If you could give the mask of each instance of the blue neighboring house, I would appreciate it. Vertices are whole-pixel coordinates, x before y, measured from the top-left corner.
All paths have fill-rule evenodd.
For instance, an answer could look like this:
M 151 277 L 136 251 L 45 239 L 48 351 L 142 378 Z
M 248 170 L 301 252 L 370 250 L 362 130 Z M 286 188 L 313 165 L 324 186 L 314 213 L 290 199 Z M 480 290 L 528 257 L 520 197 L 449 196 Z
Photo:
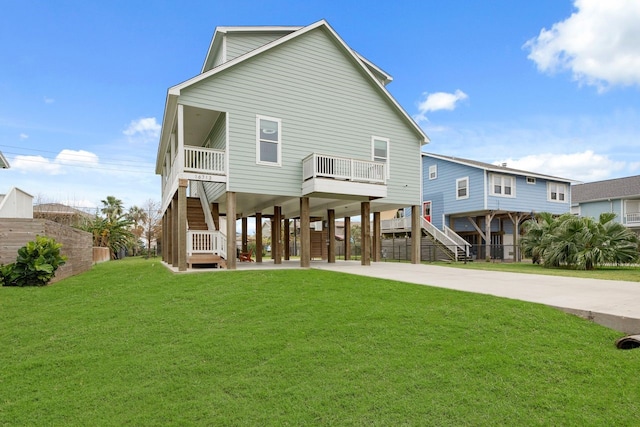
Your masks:
M 482 260 L 488 256 L 508 260 L 519 259 L 517 248 L 517 238 L 520 224 L 537 212 L 547 212 L 558 214 L 570 212 L 571 188 L 572 180 L 511 168 L 504 164 L 500 166 L 472 160 L 430 153 L 422 153 L 423 181 L 422 211 L 424 219 L 439 229 L 449 233 L 454 232 L 472 245 L 473 255 Z
M 580 216 L 598 218 L 601 213 L 612 212 L 616 214 L 616 220 L 640 235 L 640 175 L 627 177 L 573 185 L 571 191 L 571 212 Z

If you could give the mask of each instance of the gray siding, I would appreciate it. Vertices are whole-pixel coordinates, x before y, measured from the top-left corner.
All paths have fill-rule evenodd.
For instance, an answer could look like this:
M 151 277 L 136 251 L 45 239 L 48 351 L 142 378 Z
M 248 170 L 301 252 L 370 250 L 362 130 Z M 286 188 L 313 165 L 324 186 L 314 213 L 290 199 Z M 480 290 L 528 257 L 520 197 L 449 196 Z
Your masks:
M 216 52 L 215 53 L 213 61 L 213 67 L 215 67 L 221 65 L 223 62 L 224 64 L 224 49 L 220 49 Z
M 229 61 L 246 53 L 261 47 L 283 36 L 283 33 L 269 33 L 253 34 L 231 33 L 225 36 L 227 61 Z
M 420 149 L 419 136 L 391 106 L 389 100 L 365 76 L 364 71 L 356 69 L 354 61 L 345 55 L 323 29 L 319 28 L 243 62 L 183 90 L 179 102 L 187 105 L 224 111 L 229 114 L 229 191 L 292 196 L 299 196 L 301 192 L 303 158 L 314 152 L 371 160 L 371 136 L 390 138 L 390 178 L 388 182 L 388 197 L 379 202 L 412 205 L 420 204 Z M 282 120 L 282 167 L 256 165 L 256 114 L 277 118 Z
M 226 145 L 226 115 L 222 112 L 214 125 L 208 139 L 209 141 L 208 147 L 215 149 L 225 149 Z

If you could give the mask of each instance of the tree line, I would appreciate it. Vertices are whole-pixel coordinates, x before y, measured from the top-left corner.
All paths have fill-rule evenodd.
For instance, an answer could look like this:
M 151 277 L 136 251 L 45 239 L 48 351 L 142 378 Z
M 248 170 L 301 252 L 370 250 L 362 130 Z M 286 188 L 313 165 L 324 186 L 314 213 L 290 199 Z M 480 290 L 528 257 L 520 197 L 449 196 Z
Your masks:
M 94 246 L 110 248 L 111 258 L 115 259 L 125 254 L 136 256 L 144 252 L 148 257 L 152 251 L 151 245 L 153 240 L 160 236 L 161 230 L 161 216 L 159 203 L 150 199 L 141 206 L 132 206 L 125 212 L 122 200 L 112 196 L 107 196 L 105 200 L 101 200 L 102 206 L 96 213 L 95 217 L 80 224 L 78 228 L 92 233 Z M 146 248 L 142 242 L 143 238 L 146 242 Z

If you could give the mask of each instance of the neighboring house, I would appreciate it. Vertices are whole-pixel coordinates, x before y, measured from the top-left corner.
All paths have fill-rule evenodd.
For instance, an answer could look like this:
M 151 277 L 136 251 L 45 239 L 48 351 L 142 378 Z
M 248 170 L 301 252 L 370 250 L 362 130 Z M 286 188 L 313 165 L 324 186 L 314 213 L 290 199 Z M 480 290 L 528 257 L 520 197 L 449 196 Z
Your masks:
M 48 219 L 57 223 L 75 227 L 82 225 L 87 221 L 91 221 L 96 216 L 80 210 L 60 203 L 41 203 L 33 207 L 33 218 L 39 218 Z
M 284 218 L 300 219 L 301 241 L 300 266 L 308 267 L 311 256 L 310 222 L 326 220 L 329 235 L 335 235 L 335 219 L 362 215 L 364 230 L 370 230 L 369 217 L 373 212 L 374 225 L 379 224 L 380 212 L 411 205 L 419 213 L 420 199 L 420 149 L 429 139 L 384 87 L 393 79 L 388 74 L 352 50 L 325 20 L 303 27 L 217 27 L 200 74 L 168 90 L 155 172 L 162 176 L 163 260 L 183 271 L 194 262 L 224 258 L 228 268 L 235 268 L 235 240 L 225 238 L 236 234 L 236 218 L 255 217 L 257 243 L 261 244 L 263 218 L 274 218 L 275 235 L 289 236 L 281 232 Z M 205 227 L 192 227 L 187 200 L 199 200 L 201 208 L 194 204 L 192 209 L 204 211 Z M 363 264 L 376 260 L 379 237 L 374 233 L 372 242 L 367 236 Z M 286 242 L 274 241 L 272 249 L 275 263 L 280 263 Z M 335 262 L 334 238 L 327 240 L 329 262 Z
M 0 169 L 6 169 L 10 168 L 10 166 L 7 160 L 2 153 L 1 151 L 0 153 Z
M 452 231 L 474 246 L 477 258 L 484 258 L 519 259 L 517 251 L 517 239 L 520 223 L 537 212 L 549 212 L 555 214 L 562 214 L 570 211 L 571 188 L 572 180 L 531 172 L 465 159 L 423 152 L 423 193 L 422 210 L 423 218 L 438 229 L 448 232 Z
M 8 193 L 4 194 L 0 194 L 0 218 L 30 219 L 33 218 L 33 196 L 16 187 L 12 187 Z
M 573 185 L 571 191 L 571 212 L 580 216 L 598 218 L 601 213 L 612 212 L 616 214 L 616 220 L 640 235 L 640 175 L 600 181 Z

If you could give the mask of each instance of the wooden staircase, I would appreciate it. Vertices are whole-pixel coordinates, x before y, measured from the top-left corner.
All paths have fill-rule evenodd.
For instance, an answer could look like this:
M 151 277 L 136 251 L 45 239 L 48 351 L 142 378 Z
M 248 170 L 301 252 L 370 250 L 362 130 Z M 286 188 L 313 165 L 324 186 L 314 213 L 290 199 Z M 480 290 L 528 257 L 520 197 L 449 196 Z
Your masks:
M 204 213 L 200 199 L 193 197 L 189 197 L 187 200 L 187 221 L 189 230 L 195 230 L 204 231 L 208 230 Z M 220 268 L 226 268 L 226 260 L 220 256 L 213 254 L 200 253 L 189 256 L 187 261 L 189 269 L 196 265 L 213 264 Z
M 189 230 L 208 230 L 203 209 L 199 198 L 189 197 L 187 200 L 187 221 Z

